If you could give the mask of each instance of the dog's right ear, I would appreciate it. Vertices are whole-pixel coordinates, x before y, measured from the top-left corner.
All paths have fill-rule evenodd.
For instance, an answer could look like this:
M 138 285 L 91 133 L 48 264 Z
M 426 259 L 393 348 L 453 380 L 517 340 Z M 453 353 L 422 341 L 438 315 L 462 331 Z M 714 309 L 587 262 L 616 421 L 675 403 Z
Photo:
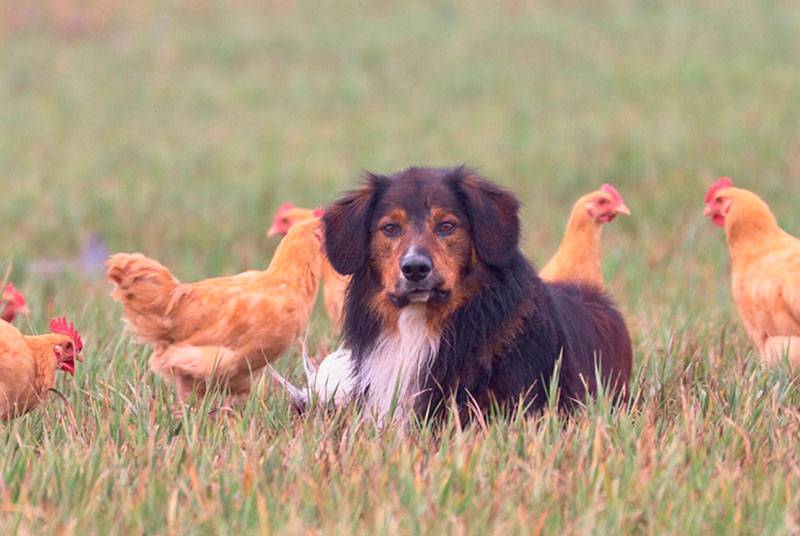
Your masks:
M 366 174 L 364 185 L 353 191 L 349 192 L 326 208 L 324 216 L 326 253 L 334 269 L 341 274 L 348 275 L 357 272 L 367 261 L 371 231 L 370 226 L 372 215 L 376 205 L 389 183 L 389 179 L 381 175 Z

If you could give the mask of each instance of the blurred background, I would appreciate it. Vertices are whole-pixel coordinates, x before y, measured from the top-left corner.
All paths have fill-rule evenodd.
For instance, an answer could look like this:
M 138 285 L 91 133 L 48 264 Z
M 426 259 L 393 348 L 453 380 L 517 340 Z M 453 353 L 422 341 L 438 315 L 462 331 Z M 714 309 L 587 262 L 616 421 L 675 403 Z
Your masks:
M 765 196 L 787 230 L 800 232 L 800 31 L 800 6 L 791 1 L 705 2 L 610 1 L 594 7 L 582 2 L 504 2 L 489 8 L 482 2 L 421 2 L 203 1 L 41 0 L 33 2 L 6 0 L 0 6 L 0 265 L 39 307 L 41 318 L 55 308 L 86 317 L 112 315 L 97 265 L 108 251 L 142 251 L 170 266 L 186 280 L 264 266 L 278 242 L 263 235 L 277 206 L 284 201 L 310 206 L 324 205 L 355 184 L 362 169 L 390 173 L 410 165 L 440 166 L 467 163 L 518 193 L 522 200 L 526 253 L 540 265 L 555 251 L 574 199 L 606 181 L 618 186 L 633 214 L 617 220 L 605 229 L 607 279 L 631 315 L 645 328 L 673 314 L 708 311 L 732 320 L 723 235 L 701 217 L 705 188 L 721 174 Z

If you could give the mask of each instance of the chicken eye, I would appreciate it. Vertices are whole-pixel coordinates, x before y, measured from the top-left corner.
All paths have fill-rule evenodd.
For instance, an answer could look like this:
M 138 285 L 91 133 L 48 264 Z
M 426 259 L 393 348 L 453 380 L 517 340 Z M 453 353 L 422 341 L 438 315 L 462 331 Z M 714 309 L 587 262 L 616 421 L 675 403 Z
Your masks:
M 400 225 L 392 223 L 388 223 L 381 227 L 381 232 L 388 237 L 396 237 L 400 235 L 402 231 Z
M 446 236 L 451 234 L 456 230 L 456 225 L 449 221 L 444 221 L 437 225 L 436 229 L 436 233 L 441 236 Z
M 606 199 L 600 199 L 599 202 L 600 205 L 604 205 L 608 204 L 608 200 Z

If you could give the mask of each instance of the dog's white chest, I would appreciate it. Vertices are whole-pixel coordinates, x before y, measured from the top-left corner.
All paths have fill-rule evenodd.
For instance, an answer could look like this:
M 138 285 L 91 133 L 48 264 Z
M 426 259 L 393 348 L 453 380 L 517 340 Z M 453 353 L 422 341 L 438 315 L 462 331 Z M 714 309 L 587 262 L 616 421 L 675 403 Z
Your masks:
M 427 373 L 439 347 L 439 336 L 431 334 L 426 319 L 426 307 L 422 304 L 410 304 L 402 309 L 398 322 L 397 330 L 379 339 L 370 354 L 364 358 L 358 378 L 359 392 L 367 392 L 365 400 L 366 410 L 372 412 L 380 423 L 384 422 L 395 404 L 392 416 L 394 421 L 402 421 L 406 419 L 420 389 L 420 383 Z

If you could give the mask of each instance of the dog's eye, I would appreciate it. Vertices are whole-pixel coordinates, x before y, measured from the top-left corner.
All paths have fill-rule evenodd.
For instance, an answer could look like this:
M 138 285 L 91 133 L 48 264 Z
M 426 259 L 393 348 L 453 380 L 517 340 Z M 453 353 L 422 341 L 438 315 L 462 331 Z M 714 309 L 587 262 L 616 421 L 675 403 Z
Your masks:
M 398 225 L 393 223 L 389 223 L 384 225 L 381 229 L 384 234 L 388 237 L 396 237 L 400 235 L 403 229 Z
M 445 236 L 450 234 L 454 232 L 456 225 L 449 221 L 444 221 L 437 225 L 436 229 L 436 233 L 441 236 Z

